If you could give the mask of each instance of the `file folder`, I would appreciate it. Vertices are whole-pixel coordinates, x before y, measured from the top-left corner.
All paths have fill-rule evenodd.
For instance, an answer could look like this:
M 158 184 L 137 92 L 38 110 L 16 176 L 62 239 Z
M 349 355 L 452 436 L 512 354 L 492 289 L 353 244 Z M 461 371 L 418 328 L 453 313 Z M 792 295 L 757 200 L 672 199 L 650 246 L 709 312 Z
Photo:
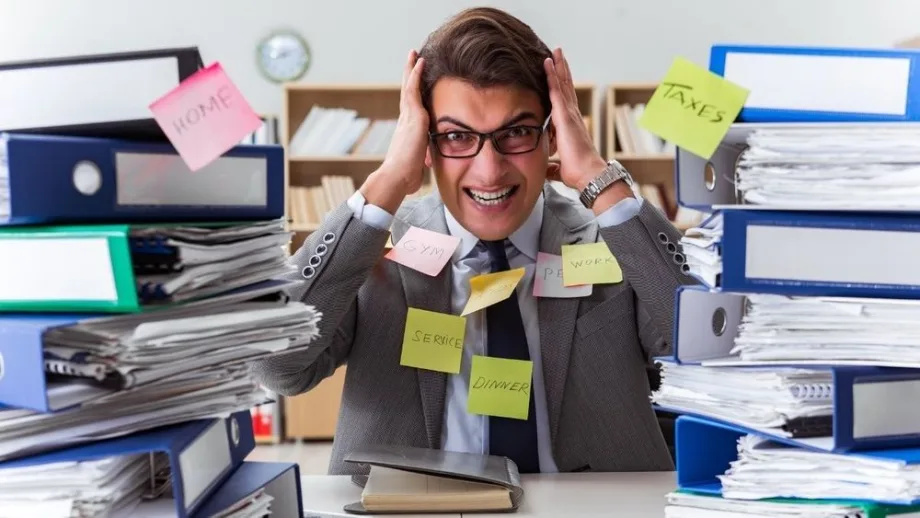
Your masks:
M 719 45 L 711 47 L 709 70 L 751 91 L 738 117 L 739 122 L 898 121 L 920 120 L 920 51 L 905 49 L 840 48 L 807 46 Z
M 149 456 L 149 486 L 145 496 L 152 499 L 169 491 L 175 504 L 172 515 L 181 518 L 191 517 L 228 479 L 254 449 L 255 444 L 249 412 L 243 411 L 219 418 L 193 420 L 182 424 L 162 427 L 115 438 L 0 463 L 0 473 L 13 468 L 44 467 L 53 463 L 65 463 L 96 460 L 114 457 L 140 454 Z
M 260 491 L 264 491 L 271 499 L 270 510 L 272 518 L 303 518 L 304 514 L 303 508 L 300 471 L 297 463 L 273 462 L 249 462 L 242 463 L 226 481 L 209 498 L 194 515 L 193 518 L 203 518 L 215 516 L 231 508 Z
M 243 221 L 278 219 L 284 217 L 285 171 L 283 147 L 276 145 L 238 145 L 202 169 L 192 173 L 172 145 L 167 143 L 133 142 L 128 140 L 7 133 L 0 135 L 0 225 L 100 223 Z
M 81 324 L 103 319 L 98 314 L 0 313 L 0 405 L 28 409 L 40 412 L 55 412 L 69 410 L 116 393 L 121 389 L 106 379 L 111 375 L 98 365 L 87 361 L 86 371 L 74 372 L 77 361 L 61 361 L 46 352 L 45 340 L 47 335 L 66 328 L 72 328 L 78 333 Z M 221 307 L 248 300 L 256 300 L 286 292 L 293 284 L 282 281 L 268 281 L 254 286 L 240 289 L 202 301 L 188 304 L 184 308 L 199 307 L 214 307 L 217 312 Z
M 675 185 L 678 205 L 707 213 L 727 209 L 766 210 L 796 210 L 792 208 L 778 205 L 763 205 L 748 203 L 736 188 L 738 165 L 747 146 L 747 139 L 758 130 L 782 130 L 803 131 L 837 129 L 853 129 L 868 128 L 866 123 L 737 123 L 732 125 L 708 161 L 678 146 L 675 161 Z M 868 212 L 885 212 L 920 213 L 920 201 L 916 207 L 905 208 L 880 205 L 876 207 L 861 205 L 858 210 Z M 880 123 L 867 125 L 880 130 L 920 128 L 920 123 Z M 807 210 L 821 212 L 851 210 L 845 207 L 825 209 L 816 204 Z
M 712 253 L 718 256 L 716 281 L 699 278 L 707 287 L 731 292 L 840 297 L 875 297 L 920 299 L 920 272 L 914 259 L 920 254 L 920 215 L 893 214 L 889 213 L 761 211 L 745 210 L 721 210 L 710 217 L 710 223 L 720 220 L 723 234 L 712 247 Z M 683 243 L 688 259 L 697 251 Z M 685 264 L 684 268 L 689 274 L 690 266 Z
M 675 435 L 677 483 L 678 489 L 700 494 L 722 495 L 722 487 L 718 476 L 723 474 L 738 457 L 738 439 L 747 434 L 759 435 L 756 431 L 693 416 L 681 416 L 677 418 Z M 920 463 L 920 448 L 902 448 L 853 452 L 848 454 L 872 460 L 881 460 L 896 461 L 912 466 Z M 811 449 L 807 445 L 795 444 L 788 440 L 776 439 L 776 443 Z M 911 502 L 887 502 L 880 500 L 876 503 L 916 505 L 920 504 L 920 500 Z
M 292 271 L 282 247 L 290 240 L 290 234 L 283 230 L 283 222 L 279 220 L 255 224 L 194 226 L 86 225 L 0 228 L 0 257 L 4 258 L 0 272 L 0 311 L 45 311 L 130 313 L 204 298 L 277 277 Z
M 175 87 L 204 66 L 197 47 L 151 49 L 116 53 L 77 55 L 13 62 L 0 63 L 0 98 L 4 99 L 4 108 L 0 114 L 0 131 L 95 137 L 115 137 L 134 140 L 167 142 L 167 138 L 153 118 L 148 108 L 150 103 Z M 40 109 L 51 106 L 55 109 Z

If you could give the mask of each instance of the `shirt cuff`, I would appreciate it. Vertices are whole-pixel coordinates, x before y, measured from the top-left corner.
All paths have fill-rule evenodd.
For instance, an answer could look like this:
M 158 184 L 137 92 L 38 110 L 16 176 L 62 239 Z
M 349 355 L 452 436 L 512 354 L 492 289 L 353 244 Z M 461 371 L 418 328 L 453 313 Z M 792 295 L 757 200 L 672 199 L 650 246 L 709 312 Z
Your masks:
M 347 201 L 347 205 L 353 210 L 355 217 L 364 223 L 381 230 L 389 230 L 394 216 L 381 208 L 367 203 L 360 191 L 356 191 Z
M 596 219 L 600 228 L 605 228 L 619 225 L 636 216 L 641 210 L 644 200 L 636 194 L 636 198 L 628 197 L 620 201 L 602 213 L 596 216 Z

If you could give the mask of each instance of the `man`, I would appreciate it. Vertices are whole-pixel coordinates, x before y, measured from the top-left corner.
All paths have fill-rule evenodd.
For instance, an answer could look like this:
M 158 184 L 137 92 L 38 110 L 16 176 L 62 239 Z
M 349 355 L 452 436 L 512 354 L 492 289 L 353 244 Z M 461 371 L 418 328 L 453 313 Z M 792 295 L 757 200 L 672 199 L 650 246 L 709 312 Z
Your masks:
M 463 11 L 430 35 L 420 53 L 411 52 L 404 73 L 398 123 L 386 158 L 346 204 L 333 210 L 292 259 L 306 285 L 293 295 L 322 312 L 321 339 L 307 351 L 263 361 L 253 369 L 265 387 L 288 396 L 309 390 L 346 361 L 348 365 L 330 468 L 332 474 L 361 473 L 362 467 L 343 463 L 343 456 L 354 448 L 377 442 L 509 456 L 523 472 L 672 470 L 673 463 L 648 398 L 650 389 L 646 368 L 651 357 L 669 353 L 675 288 L 692 280 L 679 271 L 683 258 L 675 246 L 681 234 L 652 206 L 634 197 L 627 172 L 599 156 L 579 114 L 571 73 L 561 50 L 551 52 L 524 23 L 498 9 L 480 8 Z M 470 296 L 470 279 L 478 275 L 524 267 L 526 272 L 511 297 L 467 316 L 459 375 L 400 365 L 408 307 L 459 316 Z M 571 298 L 533 297 L 534 265 L 538 252 L 560 255 L 563 244 L 606 243 L 624 274 L 621 282 L 594 285 L 590 295 Z M 467 408 L 472 358 L 477 355 L 532 361 L 532 386 L 526 419 L 476 413 Z M 446 266 L 434 277 L 380 256 L 391 231 L 396 244 L 412 226 L 458 238 L 461 242 Z M 420 188 L 426 166 L 434 169 L 438 193 L 407 202 L 406 197 Z M 546 178 L 556 179 L 585 194 L 585 206 L 557 193 Z M 549 161 L 558 152 L 559 164 Z

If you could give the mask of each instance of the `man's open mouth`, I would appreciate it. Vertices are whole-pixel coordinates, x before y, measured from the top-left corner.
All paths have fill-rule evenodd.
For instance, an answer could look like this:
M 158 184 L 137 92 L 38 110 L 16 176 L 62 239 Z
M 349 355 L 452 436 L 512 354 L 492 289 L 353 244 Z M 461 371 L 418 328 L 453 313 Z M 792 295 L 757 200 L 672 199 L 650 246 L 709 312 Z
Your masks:
M 481 191 L 464 187 L 464 190 L 468 196 L 478 203 L 484 205 L 498 205 L 512 196 L 517 192 L 519 185 L 515 185 L 492 191 Z

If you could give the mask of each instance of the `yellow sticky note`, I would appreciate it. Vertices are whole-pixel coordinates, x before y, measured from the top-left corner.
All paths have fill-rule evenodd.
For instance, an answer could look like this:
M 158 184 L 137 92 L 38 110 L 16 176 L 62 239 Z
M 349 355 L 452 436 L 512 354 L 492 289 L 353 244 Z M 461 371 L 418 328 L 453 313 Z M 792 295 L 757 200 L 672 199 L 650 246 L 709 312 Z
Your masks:
M 448 373 L 458 373 L 460 369 L 465 330 L 465 319 L 462 317 L 413 308 L 408 308 L 400 361 L 400 365 Z
M 623 277 L 621 268 L 605 242 L 598 242 L 588 244 L 562 245 L 563 279 L 564 286 L 575 286 L 587 284 L 607 284 L 621 282 Z
M 470 280 L 471 292 L 466 305 L 461 315 L 464 316 L 506 299 L 511 295 L 525 273 L 525 268 L 521 268 L 476 276 Z
M 679 56 L 674 61 L 664 78 L 646 105 L 638 124 L 658 136 L 705 159 L 709 159 L 717 148 L 744 105 L 749 94 L 748 90 Z
M 467 411 L 471 413 L 483 415 L 521 419 L 528 419 L 533 365 L 532 361 L 488 357 L 475 354 L 472 359 Z

